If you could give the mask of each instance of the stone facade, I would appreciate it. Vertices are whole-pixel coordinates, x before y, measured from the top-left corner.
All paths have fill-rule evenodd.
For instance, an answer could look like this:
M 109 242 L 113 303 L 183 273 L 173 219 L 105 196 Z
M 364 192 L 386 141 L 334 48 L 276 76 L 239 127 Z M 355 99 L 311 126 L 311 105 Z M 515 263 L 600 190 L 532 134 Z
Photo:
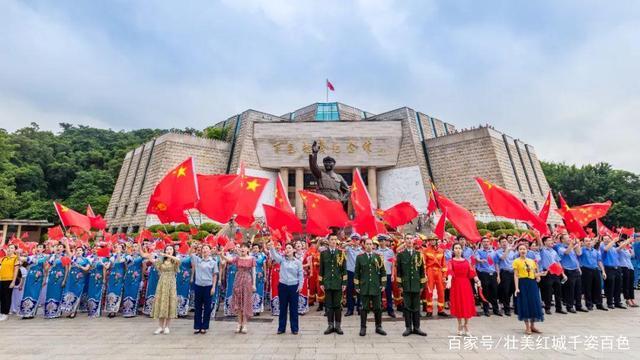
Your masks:
M 338 170 L 344 174 L 350 174 L 353 168 L 358 168 L 365 179 L 373 202 L 384 209 L 400 201 L 409 201 L 422 212 L 426 209 L 427 195 L 433 181 L 441 192 L 473 211 L 480 220 L 494 219 L 472 177 L 480 176 L 508 189 L 525 201 L 536 212 L 544 203 L 549 187 L 533 147 L 487 127 L 457 132 L 455 126 L 410 108 L 404 107 L 379 114 L 373 114 L 345 104 L 337 103 L 320 104 L 316 103 L 279 116 L 249 109 L 214 125 L 227 131 L 223 140 L 213 140 L 171 133 L 164 135 L 129 152 L 125 158 L 106 215 L 111 230 L 134 230 L 157 222 L 156 216 L 146 216 L 145 211 L 153 188 L 169 170 L 190 156 L 194 158 L 197 172 L 209 174 L 218 173 L 236 173 L 241 161 L 250 175 L 267 177 L 273 182 L 280 173 L 298 216 L 303 217 L 302 202 L 296 190 L 313 186 L 307 163 L 312 140 L 320 140 L 322 145 L 321 157 L 329 155 L 338 159 Z M 273 203 L 273 184 L 269 185 L 259 203 Z M 334 112 L 328 118 L 320 115 L 319 105 Z M 560 223 L 560 218 L 552 210 L 549 223 Z M 255 215 L 262 216 L 262 207 L 258 206 Z M 194 209 L 193 216 L 199 216 Z

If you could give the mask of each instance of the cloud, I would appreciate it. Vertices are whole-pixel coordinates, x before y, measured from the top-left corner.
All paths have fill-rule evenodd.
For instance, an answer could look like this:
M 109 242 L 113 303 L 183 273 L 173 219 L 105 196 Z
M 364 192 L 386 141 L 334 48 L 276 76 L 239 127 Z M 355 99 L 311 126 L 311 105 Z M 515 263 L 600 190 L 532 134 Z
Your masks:
M 462 127 L 487 123 L 534 146 L 541 159 L 581 164 L 604 160 L 618 167 L 640 172 L 640 163 L 630 149 L 640 129 L 636 118 L 640 105 L 637 75 L 640 69 L 640 5 L 572 2 L 491 3 L 432 1 L 403 2 L 390 0 L 305 2 L 277 0 L 223 0 L 218 2 L 195 1 L 179 5 L 169 1 L 157 1 L 152 8 L 136 2 L 101 3 L 7 1 L 0 3 L 0 53 L 10 55 L 0 57 L 0 127 L 14 130 L 33 121 L 48 129 L 57 129 L 58 121 L 121 129 L 148 127 L 205 127 L 250 108 L 278 115 L 324 99 L 324 78 L 329 77 L 337 88 L 331 98 L 376 113 L 406 105 Z

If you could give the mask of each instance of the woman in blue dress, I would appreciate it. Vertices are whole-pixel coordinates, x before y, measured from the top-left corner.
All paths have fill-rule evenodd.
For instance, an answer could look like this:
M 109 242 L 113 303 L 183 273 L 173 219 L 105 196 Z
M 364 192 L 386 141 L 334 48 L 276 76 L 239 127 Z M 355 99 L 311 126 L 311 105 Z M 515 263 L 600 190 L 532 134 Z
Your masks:
M 266 273 L 265 269 L 265 265 L 267 257 L 262 251 L 262 245 L 257 243 L 252 245 L 251 255 L 256 259 L 256 290 L 253 295 L 253 308 L 254 316 L 257 316 L 264 311 L 265 285 Z
M 64 289 L 62 292 L 62 301 L 60 304 L 60 310 L 69 318 L 73 319 L 78 311 L 78 307 L 80 304 L 80 298 L 84 289 L 86 274 L 90 266 L 89 261 L 84 256 L 84 249 L 81 247 L 77 247 L 72 258 L 67 271 L 68 274 L 65 283 Z M 67 244 L 67 252 L 71 253 L 68 246 Z
M 192 270 L 191 261 L 191 257 L 187 255 L 182 254 L 177 257 L 181 260 L 179 270 L 176 275 L 176 280 L 177 300 L 178 308 L 177 313 L 178 317 L 184 317 L 188 315 L 189 305 L 189 295 L 191 288 Z M 177 249 L 175 253 L 178 253 Z
M 91 266 L 88 277 L 89 279 L 87 293 L 87 308 L 88 316 L 92 318 L 100 317 L 102 305 L 102 298 L 105 282 L 107 272 L 110 263 L 108 257 L 93 256 L 91 259 Z
M 226 264 L 226 278 L 224 300 L 224 316 L 234 316 L 235 314 L 232 308 L 232 299 L 234 283 L 235 275 L 237 271 L 237 268 L 235 264 L 225 261 L 223 256 L 223 260 Z M 228 253 L 227 257 L 232 257 L 237 256 L 233 253 Z
M 61 260 L 64 253 L 64 245 L 60 244 L 56 244 L 55 251 L 49 258 L 46 265 L 48 267 L 47 274 L 47 289 L 44 307 L 44 318 L 48 319 L 60 317 L 60 304 L 62 296 L 63 284 L 65 280 L 66 269 Z
M 34 318 L 37 312 L 40 293 L 44 282 L 45 274 L 44 266 L 47 261 L 47 256 L 43 254 L 44 250 L 44 244 L 38 244 L 35 249 L 34 254 L 27 258 L 28 272 L 24 289 L 23 296 L 20 303 L 20 316 L 25 319 L 29 319 Z
M 135 317 L 137 314 L 139 297 L 140 293 L 140 286 L 142 279 L 142 266 L 144 259 L 140 255 L 140 248 L 138 244 L 134 244 L 129 248 L 130 254 L 126 256 L 127 261 L 126 266 L 127 264 L 124 280 L 124 291 L 122 301 L 122 313 L 124 318 Z
M 109 319 L 115 317 L 120 308 L 124 284 L 124 278 L 126 257 L 123 253 L 123 244 L 116 244 L 113 254 L 110 259 L 110 267 L 111 271 L 109 275 L 107 286 L 107 292 L 105 298 L 106 305 L 105 306 L 105 313 L 107 311 Z
M 153 253 L 150 257 L 145 263 L 145 267 L 147 272 L 147 282 L 145 292 L 145 300 L 143 306 L 142 313 L 150 317 L 155 298 L 155 294 L 158 283 L 159 278 L 159 274 L 155 266 L 153 266 L 153 262 L 157 259 L 157 254 Z

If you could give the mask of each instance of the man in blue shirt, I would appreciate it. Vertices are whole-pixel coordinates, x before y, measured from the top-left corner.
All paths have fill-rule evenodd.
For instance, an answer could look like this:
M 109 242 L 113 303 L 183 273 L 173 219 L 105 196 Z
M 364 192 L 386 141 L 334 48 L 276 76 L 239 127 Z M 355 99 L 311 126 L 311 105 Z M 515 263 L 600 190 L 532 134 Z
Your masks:
M 363 253 L 362 247 L 360 245 L 361 236 L 354 232 L 350 237 L 350 239 L 344 247 L 346 255 L 347 283 L 346 298 L 347 310 L 344 316 L 352 316 L 354 311 L 354 307 L 357 307 L 358 314 L 360 314 L 360 303 L 359 296 L 356 296 L 355 291 L 354 277 L 355 273 L 355 264 L 357 256 Z
M 560 235 L 560 243 L 557 245 L 556 250 L 561 259 L 560 262 L 568 279 L 563 285 L 563 297 L 568 313 L 585 312 L 589 312 L 582 307 L 581 297 L 582 293 L 581 284 L 581 276 L 578 258 L 581 254 L 581 247 L 578 239 L 571 239 L 568 234 Z
M 387 279 L 385 287 L 386 305 L 386 309 L 388 314 L 391 318 L 395 318 L 396 316 L 393 309 L 393 298 L 392 287 L 393 283 L 392 278 L 392 271 L 393 259 L 395 258 L 395 254 L 393 250 L 389 246 L 391 239 L 388 235 L 384 234 L 380 234 L 377 238 L 379 242 L 380 247 L 374 251 L 383 258 L 386 274 Z
M 541 272 L 541 293 L 545 308 L 545 313 L 549 315 L 551 314 L 551 307 L 552 299 L 555 299 L 554 302 L 556 310 L 555 312 L 559 314 L 568 314 L 562 308 L 562 278 L 566 279 L 565 273 L 559 274 L 555 274 L 548 269 L 554 264 L 561 272 L 560 258 L 559 256 L 553 247 L 554 243 L 554 239 L 549 236 L 545 236 L 540 241 L 541 245 L 540 256 L 539 269 Z
M 612 240 L 610 236 L 606 235 L 602 237 L 602 239 L 599 248 L 603 265 L 605 270 L 604 279 L 604 291 L 607 301 L 607 306 L 609 309 L 620 308 L 627 308 L 621 304 L 621 300 L 620 298 L 622 281 L 621 274 L 619 269 L 618 254 L 617 255 L 618 248 L 615 247 L 615 241 Z
M 498 272 L 497 257 L 495 251 L 493 250 L 489 238 L 483 237 L 481 241 L 481 248 L 477 250 L 475 254 L 476 270 L 479 279 L 480 279 L 482 287 L 482 292 L 488 303 L 484 302 L 482 303 L 484 314 L 485 316 L 489 317 L 489 303 L 491 304 L 494 314 L 498 316 L 502 316 L 499 309 L 498 302 L 498 289 L 497 276 Z
M 515 244 L 509 242 L 506 237 L 502 236 L 500 239 L 500 246 L 501 248 L 496 251 L 497 267 L 499 274 L 497 278 L 499 299 L 503 306 L 503 311 L 506 316 L 511 316 L 511 298 L 514 293 L 515 289 L 513 270 L 512 262 L 518 257 Z
M 578 259 L 579 261 L 582 274 L 582 287 L 587 310 L 593 310 L 594 304 L 598 310 L 608 311 L 602 304 L 601 272 L 606 278 L 604 267 L 602 261 L 601 253 L 593 247 L 594 240 L 590 238 L 585 238 L 583 242 L 582 252 Z

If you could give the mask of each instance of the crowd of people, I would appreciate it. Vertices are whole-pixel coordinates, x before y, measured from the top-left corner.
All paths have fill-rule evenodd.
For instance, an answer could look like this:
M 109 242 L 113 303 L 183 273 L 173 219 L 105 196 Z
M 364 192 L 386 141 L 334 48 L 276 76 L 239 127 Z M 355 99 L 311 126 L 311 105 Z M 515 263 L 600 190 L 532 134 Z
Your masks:
M 534 238 L 509 235 L 486 237 L 474 244 L 461 236 L 446 240 L 409 233 L 383 234 L 373 237 L 341 233 L 306 239 L 277 239 L 267 234 L 245 238 L 225 246 L 192 240 L 166 244 L 165 240 L 122 238 L 111 244 L 96 240 L 91 246 L 68 235 L 59 240 L 49 240 L 27 250 L 11 241 L 0 245 L 0 321 L 6 320 L 10 313 L 25 319 L 32 319 L 41 313 L 45 319 L 83 315 L 90 317 L 131 317 L 145 315 L 158 320 L 157 334 L 170 334 L 170 320 L 193 313 L 194 334 L 207 334 L 212 314 L 237 317 L 236 333 L 248 333 L 248 320 L 267 311 L 279 317 L 277 334 L 285 333 L 288 319 L 292 335 L 300 331 L 299 316 L 306 314 L 313 305 L 326 316 L 328 325 L 323 334 L 343 334 L 342 317 L 360 316 L 360 335 L 366 335 L 368 313 L 373 311 L 376 335 L 387 335 L 382 325 L 383 312 L 394 319 L 401 312 L 405 323 L 404 335 L 427 336 L 421 321 L 432 316 L 457 318 L 457 335 L 470 336 L 469 319 L 478 316 L 517 316 L 525 325 L 525 334 L 541 333 L 536 325 L 553 312 L 560 315 L 638 307 L 634 295 L 639 273 L 635 268 L 639 262 L 640 238 L 624 235 L 576 239 L 565 233 Z

